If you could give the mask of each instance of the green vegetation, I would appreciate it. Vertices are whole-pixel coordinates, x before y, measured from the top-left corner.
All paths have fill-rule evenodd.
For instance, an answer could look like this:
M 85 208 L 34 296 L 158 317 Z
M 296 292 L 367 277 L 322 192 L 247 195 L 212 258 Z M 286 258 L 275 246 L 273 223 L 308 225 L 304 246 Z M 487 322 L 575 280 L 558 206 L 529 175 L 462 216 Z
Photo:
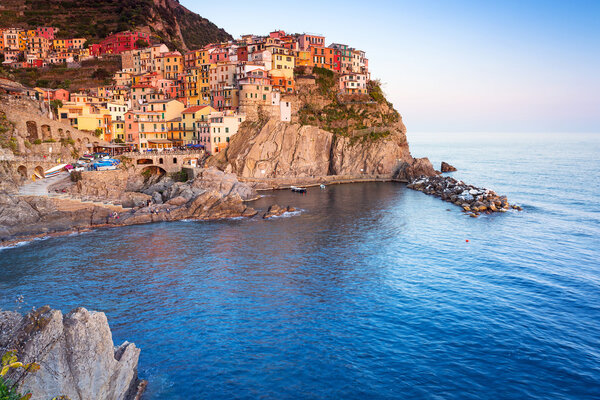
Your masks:
M 318 68 L 313 69 L 318 90 L 318 94 L 323 98 L 315 98 L 314 103 L 308 102 L 299 109 L 298 116 L 300 124 L 317 126 L 338 136 L 351 137 L 351 144 L 368 141 L 374 141 L 390 136 L 390 129 L 385 129 L 400 121 L 400 116 L 390 103 L 386 100 L 378 82 L 369 82 L 370 97 L 363 94 L 338 96 L 335 87 L 339 75 L 329 70 Z
M 71 138 L 62 138 L 61 137 L 60 142 L 63 146 L 71 145 L 74 145 L 75 143 L 75 141 Z
M 96 137 L 100 137 L 103 133 L 101 128 L 96 128 L 94 132 L 93 133 Z
M 36 145 L 38 145 L 42 143 L 42 140 L 41 139 L 38 139 L 34 140 L 33 144 Z
M 61 100 L 55 100 L 57 99 L 50 101 L 50 106 L 54 113 L 57 114 L 59 108 L 63 107 L 63 104 Z
M 0 400 L 27 400 L 31 398 L 31 394 L 27 394 L 23 395 L 18 393 L 16 390 L 16 385 L 6 379 L 6 375 L 12 370 L 19 369 L 23 369 L 25 373 L 34 372 L 40 369 L 40 365 L 36 363 L 24 364 L 18 361 L 16 354 L 18 353 L 15 349 L 7 352 L 2 356 L 0 372 Z
M 336 75 L 333 71 L 323 68 L 317 67 L 313 67 L 313 73 L 315 76 L 315 80 L 321 94 L 324 96 L 330 97 L 335 96 L 335 88 L 337 81 Z
M 28 28 L 39 26 L 54 26 L 59 28 L 58 38 L 84 37 L 96 44 L 110 33 L 137 29 L 151 23 L 162 22 L 163 30 L 156 32 L 166 39 L 162 42 L 182 50 L 182 44 L 178 41 L 177 22 L 181 27 L 181 31 L 185 44 L 190 48 L 198 48 L 209 43 L 230 40 L 231 36 L 206 19 L 179 6 L 162 6 L 151 0 L 10 0 L 2 3 L 7 3 L 0 12 L 0 27 L 18 26 Z
M 176 172 L 171 174 L 171 178 L 176 182 L 186 182 L 188 179 L 187 173 L 186 172 L 182 170 L 183 171 Z
M 4 77 L 13 79 L 27 86 L 34 87 L 36 86 L 55 89 L 62 88 L 74 91 L 103 85 L 106 80 L 110 80 L 116 71 L 120 69 L 121 65 L 120 57 L 106 57 L 101 60 L 86 60 L 81 62 L 81 68 L 69 68 L 64 64 L 42 69 L 38 68 L 25 68 L 15 69 L 0 67 L 0 77 Z M 101 68 L 106 72 L 100 72 L 100 78 L 96 78 L 92 77 L 95 71 Z

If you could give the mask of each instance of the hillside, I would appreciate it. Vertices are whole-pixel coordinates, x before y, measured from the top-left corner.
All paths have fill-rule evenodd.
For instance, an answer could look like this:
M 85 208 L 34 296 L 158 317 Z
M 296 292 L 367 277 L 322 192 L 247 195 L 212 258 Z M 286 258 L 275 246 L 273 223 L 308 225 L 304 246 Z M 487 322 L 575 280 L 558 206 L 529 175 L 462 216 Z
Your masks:
M 166 44 L 170 47 L 182 50 L 198 48 L 208 43 L 229 40 L 232 36 L 208 20 L 190 11 L 175 0 L 3 0 L 0 6 L 0 28 L 12 27 L 33 28 L 37 26 L 54 26 L 60 28 L 59 37 L 86 37 L 94 43 L 114 32 L 129 30 L 137 30 L 150 33 L 159 41 Z

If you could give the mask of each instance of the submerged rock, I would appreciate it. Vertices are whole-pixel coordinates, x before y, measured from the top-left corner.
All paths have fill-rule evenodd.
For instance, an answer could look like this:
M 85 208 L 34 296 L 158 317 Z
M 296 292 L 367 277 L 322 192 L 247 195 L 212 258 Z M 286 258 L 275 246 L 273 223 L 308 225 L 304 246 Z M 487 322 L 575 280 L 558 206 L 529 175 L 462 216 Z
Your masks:
M 263 214 L 263 219 L 267 219 L 276 216 L 280 216 L 287 212 L 295 212 L 296 210 L 295 208 L 290 206 L 284 207 L 282 207 L 276 204 L 270 206 L 265 214 Z
M 45 400 L 58 396 L 66 396 L 72 400 L 101 400 L 130 399 L 136 395 L 138 385 L 137 368 L 140 351 L 133 343 L 125 342 L 119 346 L 114 346 L 110 329 L 104 313 L 89 311 L 84 308 L 78 308 L 65 315 L 60 311 L 45 306 L 21 318 L 16 318 L 14 314 L 8 317 L 4 316 L 0 335 L 0 348 L 5 349 L 16 349 L 20 361 L 25 363 L 36 362 L 40 365 L 40 369 L 22 377 L 15 371 L 9 378 L 14 382 L 18 382 L 22 392 L 32 392 L 32 400 Z

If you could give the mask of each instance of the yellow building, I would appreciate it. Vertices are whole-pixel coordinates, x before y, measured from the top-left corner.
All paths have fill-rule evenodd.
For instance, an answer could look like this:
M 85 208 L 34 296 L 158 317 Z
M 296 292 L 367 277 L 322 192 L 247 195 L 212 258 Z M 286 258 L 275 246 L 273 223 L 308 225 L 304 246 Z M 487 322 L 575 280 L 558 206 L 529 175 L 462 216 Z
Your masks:
M 184 146 L 184 138 L 182 128 L 182 119 L 183 118 L 180 117 L 167 121 L 167 138 L 172 141 L 174 146 Z
M 273 54 L 272 61 L 272 70 L 279 70 L 282 72 L 286 79 L 293 79 L 295 63 L 295 58 L 293 55 L 279 54 Z
M 66 43 L 64 39 L 54 39 L 52 42 L 53 49 L 56 51 L 66 51 Z
M 197 132 L 198 124 L 204 122 L 208 121 L 208 118 L 211 113 L 217 111 L 212 107 L 207 105 L 193 106 L 186 109 L 181 113 L 181 139 L 184 145 L 197 142 L 198 140 Z
M 125 141 L 125 136 L 124 121 L 111 121 L 111 128 L 113 139 L 119 141 Z
M 172 52 L 161 55 L 161 69 L 163 73 L 163 77 L 166 79 L 177 80 L 179 76 L 183 74 L 184 70 L 183 65 L 183 56 L 178 52 Z

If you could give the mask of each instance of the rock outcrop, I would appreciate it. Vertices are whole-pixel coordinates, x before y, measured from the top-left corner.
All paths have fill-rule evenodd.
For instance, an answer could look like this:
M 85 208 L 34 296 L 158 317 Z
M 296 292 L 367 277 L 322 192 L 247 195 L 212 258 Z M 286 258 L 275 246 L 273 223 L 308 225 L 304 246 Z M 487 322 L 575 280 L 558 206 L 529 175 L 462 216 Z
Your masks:
M 393 175 L 394 179 L 405 182 L 409 182 L 419 177 L 424 177 L 433 176 L 437 174 L 428 158 L 419 158 L 417 159 L 409 159 L 409 161 L 404 161 L 399 163 L 396 170 Z
M 457 169 L 453 166 L 447 163 L 442 161 L 441 163 L 441 167 L 440 169 L 442 173 L 451 172 L 457 171 Z
M 65 315 L 60 311 L 45 306 L 21 318 L 18 314 L 5 312 L 1 317 L 0 346 L 2 350 L 17 350 L 19 360 L 25 363 L 35 362 L 40 365 L 40 370 L 22 376 L 19 371 L 13 371 L 9 377 L 12 382 L 18 382 L 22 392 L 32 392 L 32 400 L 45 400 L 58 396 L 66 396 L 72 400 L 110 400 L 129 399 L 136 395 L 138 385 L 137 368 L 140 351 L 134 344 L 125 342 L 119 346 L 114 346 L 111 333 L 105 313 L 91 312 L 83 308 L 78 308 Z
M 313 79 L 301 75 L 297 80 L 297 91 L 293 94 L 285 94 L 281 100 L 291 105 L 290 122 L 280 121 L 278 105 L 274 110 L 264 105 L 256 112 L 247 115 L 248 119 L 241 125 L 225 150 L 208 159 L 207 164 L 235 173 L 242 181 L 250 182 L 257 188 L 279 188 L 291 185 L 312 185 L 325 182 L 346 182 L 372 180 L 391 180 L 404 163 L 412 165 L 415 161 L 411 155 L 406 137 L 406 129 L 400 115 L 384 97 L 376 82 L 370 82 L 371 96 L 366 94 L 347 96 L 337 95 L 336 87 L 338 76 L 331 71 L 315 68 Z M 423 159 L 418 166 L 420 174 L 433 174 L 433 167 L 424 168 L 428 160 Z
M 233 172 L 240 178 L 254 178 L 263 179 L 289 177 L 299 177 L 322 176 L 328 175 L 330 163 L 330 156 L 333 134 L 313 126 L 301 126 L 297 124 L 291 124 L 270 119 L 267 123 L 261 126 L 259 122 L 243 124 L 237 134 L 233 136 L 228 148 L 209 161 L 209 165 L 218 165 L 223 168 L 230 164 Z
M 135 170 L 121 170 L 81 173 L 81 180 L 66 190 L 67 198 L 52 198 L 44 196 L 16 196 L 12 194 L 0 193 L 0 242 L 11 242 L 42 235 L 88 229 L 103 226 L 128 225 L 185 219 L 195 219 L 204 220 L 237 217 L 250 217 L 256 214 L 255 210 L 244 203 L 257 197 L 256 192 L 246 184 L 239 182 L 234 174 L 225 173 L 214 168 L 198 169 L 195 179 L 187 182 L 176 182 L 165 176 L 149 176 L 146 181 Z
M 370 138 L 338 136 L 317 127 L 277 121 L 271 118 L 265 124 L 250 122 L 243 124 L 237 134 L 232 137 L 229 147 L 208 160 L 208 165 L 216 166 L 223 170 L 230 170 L 243 180 L 272 183 L 274 187 L 285 179 L 296 179 L 282 184 L 312 184 L 313 178 L 338 177 L 350 180 L 376 178 L 390 179 L 398 177 L 407 181 L 416 176 L 436 174 L 428 159 L 414 159 L 410 154 L 404 131 L 399 128 L 393 129 L 387 136 L 374 139 Z
M 263 219 L 267 219 L 285 214 L 287 212 L 293 212 L 298 211 L 293 207 L 289 206 L 285 207 L 282 207 L 276 204 L 270 206 L 267 210 L 267 212 L 263 214 Z

